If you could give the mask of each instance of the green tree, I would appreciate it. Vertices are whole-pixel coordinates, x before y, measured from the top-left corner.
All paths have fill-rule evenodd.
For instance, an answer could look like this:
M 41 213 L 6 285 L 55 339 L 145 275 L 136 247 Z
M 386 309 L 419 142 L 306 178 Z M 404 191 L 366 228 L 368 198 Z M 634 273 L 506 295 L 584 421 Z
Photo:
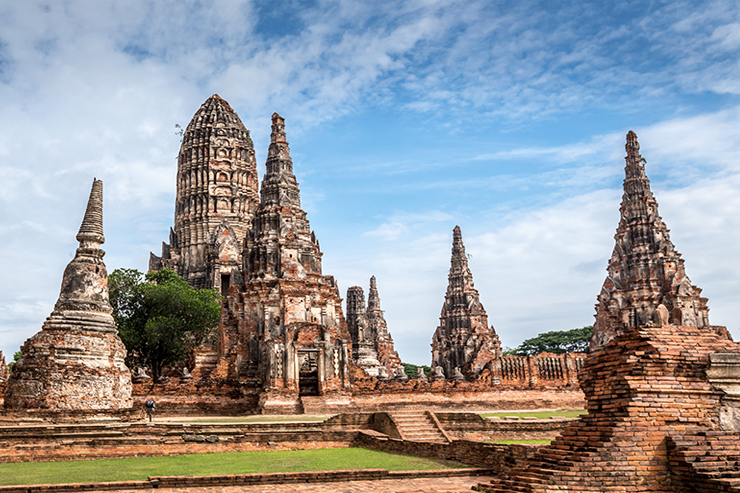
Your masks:
M 8 366 L 9 372 L 12 372 L 14 366 L 17 361 L 21 359 L 23 353 L 19 350 L 14 353 L 13 360 L 12 362 L 8 363 Z
M 537 337 L 525 340 L 516 348 L 505 351 L 506 355 L 513 355 L 520 356 L 535 355 L 544 352 L 549 352 L 557 354 L 561 354 L 571 352 L 588 352 L 589 345 L 593 332 L 593 326 L 585 326 L 585 327 L 563 331 L 553 331 L 539 334 Z
M 168 269 L 145 274 L 133 269 L 116 269 L 109 277 L 109 294 L 120 336 L 127 349 L 126 363 L 131 367 L 148 366 L 156 382 L 165 366 L 185 363 L 192 349 L 200 345 L 213 335 L 218 323 L 220 312 L 220 296 L 215 289 L 194 289 L 173 271 Z
M 416 365 L 408 363 L 402 363 L 404 370 L 406 374 L 409 378 L 417 378 L 419 365 Z M 422 365 L 421 366 L 424 370 L 426 375 L 428 376 L 431 370 L 430 366 Z

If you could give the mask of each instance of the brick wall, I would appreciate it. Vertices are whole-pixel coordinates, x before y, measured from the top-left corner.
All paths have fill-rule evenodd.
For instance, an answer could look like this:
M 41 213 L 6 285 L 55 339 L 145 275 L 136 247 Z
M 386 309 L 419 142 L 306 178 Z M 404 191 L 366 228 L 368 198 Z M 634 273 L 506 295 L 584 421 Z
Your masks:
M 681 477 L 671 476 L 672 467 L 666 443 L 671 437 L 691 435 L 702 432 L 724 435 L 719 429 L 719 400 L 722 394 L 711 386 L 706 377 L 710 354 L 723 350 L 740 350 L 740 346 L 710 330 L 685 326 L 664 326 L 660 327 L 641 327 L 622 335 L 590 354 L 581 376 L 581 383 L 587 397 L 589 413 L 568 426 L 552 445 L 541 448 L 530 461 L 529 465 L 512 472 L 511 477 L 497 479 L 482 488 L 489 492 L 518 491 L 544 491 L 557 486 L 558 490 L 588 492 L 619 490 L 640 492 L 675 491 Z
M 490 444 L 465 440 L 456 440 L 450 443 L 415 442 L 383 437 L 360 432 L 355 440 L 354 445 L 370 449 L 402 454 L 455 461 L 476 466 L 490 468 L 495 475 L 507 476 L 516 466 L 523 464 L 532 457 L 540 446 L 536 445 L 508 445 Z

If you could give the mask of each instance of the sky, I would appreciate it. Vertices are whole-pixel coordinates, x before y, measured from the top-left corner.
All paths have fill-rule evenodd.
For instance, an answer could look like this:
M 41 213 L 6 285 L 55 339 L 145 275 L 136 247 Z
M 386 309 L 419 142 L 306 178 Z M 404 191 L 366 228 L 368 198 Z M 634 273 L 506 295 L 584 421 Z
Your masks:
M 0 348 L 8 358 L 41 327 L 56 301 L 65 265 L 71 260 L 93 176 L 103 180 L 106 267 L 146 270 L 150 251 L 159 253 L 174 218 L 176 159 L 180 143 L 175 124 L 185 127 L 202 103 L 215 92 L 228 101 L 251 132 L 262 178 L 273 111 L 284 116 L 303 206 L 322 246 L 324 274 L 336 276 L 342 296 L 354 284 L 368 290 L 370 277 L 375 274 L 385 316 L 403 362 L 429 365 L 431 339 L 439 321 L 450 264 L 452 229 L 459 224 L 481 300 L 504 346 L 514 347 L 539 333 L 591 325 L 618 221 L 627 131 L 636 131 L 654 192 L 690 279 L 709 297 L 710 321 L 740 337 L 740 263 L 737 259 L 740 237 L 740 5 L 735 1 L 585 1 L 375 0 L 167 1 L 0 0 Z

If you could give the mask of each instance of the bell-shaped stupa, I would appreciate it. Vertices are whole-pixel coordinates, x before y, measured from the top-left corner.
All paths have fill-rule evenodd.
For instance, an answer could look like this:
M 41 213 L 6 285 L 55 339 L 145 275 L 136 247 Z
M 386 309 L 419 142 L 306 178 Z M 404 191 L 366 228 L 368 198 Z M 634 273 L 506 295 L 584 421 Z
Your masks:
M 124 409 L 132 407 L 130 371 L 123 362 L 127 352 L 118 334 L 109 300 L 106 267 L 102 259 L 105 252 L 100 248 L 104 240 L 102 218 L 102 181 L 94 179 L 85 215 L 77 237 L 79 244 L 75 257 L 65 269 L 60 294 L 53 311 L 42 326 L 42 330 L 26 341 L 21 349 L 22 357 L 15 365 L 8 381 L 5 399 L 6 409 L 85 410 Z

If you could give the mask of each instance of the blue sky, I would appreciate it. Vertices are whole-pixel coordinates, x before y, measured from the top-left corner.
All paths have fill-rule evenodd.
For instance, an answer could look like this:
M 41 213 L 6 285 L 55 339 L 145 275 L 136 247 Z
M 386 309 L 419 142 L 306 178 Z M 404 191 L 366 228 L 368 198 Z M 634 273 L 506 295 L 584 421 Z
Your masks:
M 252 134 L 262 177 L 273 111 L 284 116 L 304 206 L 324 252 L 324 273 L 336 276 L 343 296 L 352 284 L 367 288 L 375 274 L 389 327 L 403 361 L 429 364 L 431 336 L 436 328 L 446 286 L 453 226 L 460 224 L 480 298 L 505 346 L 515 346 L 538 333 L 590 325 L 618 220 L 626 131 L 636 130 L 663 217 L 692 280 L 709 297 L 710 320 L 740 335 L 740 266 L 736 260 L 740 232 L 740 5 L 730 1 L 509 2 L 434 0 L 372 2 L 334 1 L 29 1 L 0 3 L 0 278 L 0 350 L 10 355 L 41 326 L 56 300 L 64 266 L 70 261 L 93 175 L 105 181 L 106 266 L 146 269 L 149 251 L 158 252 L 173 220 L 178 125 L 185 126 L 203 101 L 216 92 L 230 102 Z

